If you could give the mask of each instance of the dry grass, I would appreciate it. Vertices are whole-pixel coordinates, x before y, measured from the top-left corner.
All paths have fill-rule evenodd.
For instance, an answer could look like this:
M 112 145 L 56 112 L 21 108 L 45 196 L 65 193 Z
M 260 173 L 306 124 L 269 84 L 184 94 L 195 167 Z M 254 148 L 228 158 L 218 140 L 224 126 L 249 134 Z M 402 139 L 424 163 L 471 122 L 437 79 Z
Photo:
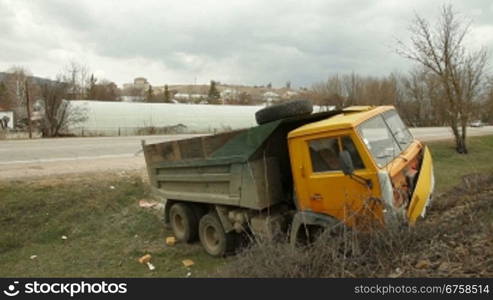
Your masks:
M 473 175 L 464 177 L 462 187 L 451 190 L 435 201 L 428 217 L 412 228 L 406 227 L 376 230 L 372 234 L 355 232 L 347 230 L 335 235 L 324 234 L 312 245 L 294 248 L 286 240 L 276 241 L 256 241 L 238 255 L 236 259 L 220 270 L 216 276 L 229 277 L 396 277 L 493 277 L 493 177 Z

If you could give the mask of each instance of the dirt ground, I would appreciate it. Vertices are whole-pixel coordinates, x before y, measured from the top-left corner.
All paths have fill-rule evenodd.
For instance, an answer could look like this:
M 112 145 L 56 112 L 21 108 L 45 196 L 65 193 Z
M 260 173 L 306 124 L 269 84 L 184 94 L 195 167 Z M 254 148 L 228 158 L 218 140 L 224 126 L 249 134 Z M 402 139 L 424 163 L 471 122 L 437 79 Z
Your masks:
M 110 158 L 86 160 L 75 160 L 61 161 L 46 163 L 35 163 L 11 165 L 0 168 L 0 180 L 23 179 L 27 179 L 31 178 L 65 174 L 68 176 L 74 176 L 78 174 L 93 173 L 109 171 L 130 171 L 145 174 L 145 164 L 143 156 L 139 156 L 124 158 Z
M 427 248 L 428 253 L 411 253 L 414 257 L 414 264 L 409 273 L 418 276 L 443 276 L 466 277 L 493 277 L 493 175 L 470 175 L 464 177 L 461 184 L 443 195 L 437 200 L 423 224 L 424 228 L 439 228 L 430 238 L 431 242 Z

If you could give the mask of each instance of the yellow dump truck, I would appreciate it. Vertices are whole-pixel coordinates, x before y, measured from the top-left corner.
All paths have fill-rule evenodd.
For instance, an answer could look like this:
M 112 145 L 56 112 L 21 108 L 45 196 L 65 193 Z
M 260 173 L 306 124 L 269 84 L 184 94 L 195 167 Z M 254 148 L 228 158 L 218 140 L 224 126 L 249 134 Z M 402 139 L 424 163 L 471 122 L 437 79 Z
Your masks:
M 312 230 L 340 225 L 352 227 L 369 218 L 384 226 L 399 224 L 414 224 L 425 212 L 433 191 L 434 179 L 431 154 L 425 145 L 414 138 L 392 106 L 355 106 L 340 110 L 312 113 L 312 106 L 306 101 L 294 101 L 264 108 L 256 113 L 258 125 L 247 129 L 175 141 L 143 145 L 147 168 L 153 192 L 165 202 L 164 221 L 173 231 L 179 241 L 190 243 L 199 238 L 206 252 L 214 256 L 221 256 L 233 250 L 240 235 L 245 232 L 261 235 L 270 235 L 277 231 L 288 231 L 293 244 Z

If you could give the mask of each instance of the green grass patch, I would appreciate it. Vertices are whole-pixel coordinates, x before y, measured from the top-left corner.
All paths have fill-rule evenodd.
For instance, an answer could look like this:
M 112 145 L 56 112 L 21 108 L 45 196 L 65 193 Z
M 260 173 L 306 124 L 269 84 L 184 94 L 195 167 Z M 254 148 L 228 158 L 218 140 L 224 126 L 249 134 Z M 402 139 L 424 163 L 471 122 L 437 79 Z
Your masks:
M 37 180 L 0 183 L 0 244 L 0 277 L 23 277 L 45 276 L 56 277 L 184 277 L 189 271 L 182 266 L 181 260 L 188 258 L 194 260 L 196 264 L 191 268 L 193 276 L 202 276 L 220 264 L 222 260 L 212 258 L 205 254 L 199 244 L 169 247 L 165 246 L 165 237 L 170 234 L 164 229 L 159 211 L 152 209 L 143 209 L 138 206 L 138 200 L 149 197 L 148 189 L 139 177 L 100 176 L 95 178 L 88 175 L 76 179 L 59 179 L 52 182 L 45 180 Z M 152 262 L 157 270 L 150 272 L 146 266 L 137 262 L 138 258 L 149 252 L 153 257 Z M 31 255 L 36 255 L 36 259 L 31 259 Z
M 468 139 L 468 144 L 469 154 L 459 154 L 454 150 L 454 141 L 445 141 L 429 143 L 433 159 L 435 176 L 436 176 L 436 191 L 439 193 L 446 191 L 460 183 L 461 178 L 465 175 L 476 173 L 493 173 L 493 136 L 482 136 L 480 137 L 472 137 Z

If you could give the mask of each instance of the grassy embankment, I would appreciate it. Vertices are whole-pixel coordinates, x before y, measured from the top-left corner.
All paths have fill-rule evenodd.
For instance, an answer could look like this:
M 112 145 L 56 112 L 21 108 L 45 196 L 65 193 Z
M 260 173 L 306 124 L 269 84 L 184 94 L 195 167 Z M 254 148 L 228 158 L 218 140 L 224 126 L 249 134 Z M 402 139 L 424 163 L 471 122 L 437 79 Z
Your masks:
M 162 225 L 159 212 L 154 209 L 143 209 L 138 206 L 138 201 L 149 197 L 148 188 L 137 175 L 124 176 L 113 174 L 100 174 L 65 178 L 59 177 L 38 180 L 5 182 L 0 183 L 0 270 L 0 276 L 45 276 L 122 277 L 165 276 L 184 277 L 189 271 L 182 266 L 182 259 L 192 258 L 197 264 L 191 268 L 193 276 L 197 272 L 206 272 L 219 263 L 204 253 L 199 245 L 166 247 L 165 242 L 166 233 Z M 137 259 L 148 252 L 153 256 L 152 262 L 156 267 L 155 271 L 149 271 L 146 265 L 138 264 Z M 29 259 L 33 255 L 37 255 L 36 259 Z
M 204 253 L 199 244 L 167 247 L 164 240 L 169 233 L 164 230 L 160 220 L 160 213 L 153 209 L 143 209 L 138 206 L 138 200 L 150 197 L 147 187 L 137 175 L 119 174 L 100 174 L 13 181 L 0 182 L 0 276 L 88 276 L 122 276 L 139 277 L 164 276 L 183 277 L 190 271 L 183 267 L 181 261 L 188 258 L 195 261 L 195 265 L 191 267 L 192 276 L 204 276 L 224 264 L 225 260 L 211 258 Z M 455 153 L 451 142 L 439 142 L 430 144 L 434 161 L 438 194 L 443 193 L 458 184 L 464 175 L 476 173 L 493 173 L 493 136 L 470 138 L 470 155 L 460 155 Z M 156 270 L 151 272 L 146 266 L 138 263 L 137 258 L 148 253 L 152 254 Z M 34 254 L 37 258 L 31 259 Z

